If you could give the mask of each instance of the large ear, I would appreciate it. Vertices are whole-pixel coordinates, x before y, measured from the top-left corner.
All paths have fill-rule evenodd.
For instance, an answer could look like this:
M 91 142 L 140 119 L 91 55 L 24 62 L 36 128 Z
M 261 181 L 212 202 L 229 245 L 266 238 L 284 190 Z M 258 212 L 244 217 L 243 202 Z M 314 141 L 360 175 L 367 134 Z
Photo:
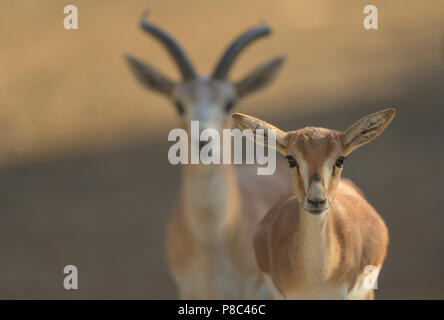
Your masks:
M 145 63 L 139 59 L 126 53 L 125 58 L 137 80 L 146 87 L 150 89 L 163 94 L 169 97 L 172 96 L 174 86 L 174 82 L 155 70 L 153 67 Z
M 390 123 L 395 115 L 395 111 L 393 108 L 389 108 L 370 115 L 366 116 L 354 124 L 346 131 L 341 135 L 341 141 L 344 149 L 345 155 L 350 154 L 354 149 L 367 143 L 371 141 L 380 135 Z
M 285 59 L 284 55 L 283 56 L 276 57 L 261 65 L 252 71 L 245 77 L 242 80 L 235 84 L 237 95 L 240 98 L 255 91 L 263 88 L 269 84 L 275 77 L 278 72 L 282 66 Z
M 274 148 L 278 151 L 284 155 L 287 155 L 287 151 L 288 143 L 287 134 L 281 130 L 274 126 L 266 122 L 251 116 L 245 114 L 237 113 L 233 113 L 232 117 L 234 121 L 238 126 L 242 130 L 247 133 L 247 135 L 256 142 Z M 276 134 L 276 145 L 272 146 L 268 144 L 268 134 L 267 130 L 275 130 Z M 257 132 L 258 129 L 264 129 L 264 135 L 258 135 Z M 248 135 L 248 130 L 246 129 L 250 129 L 252 136 Z

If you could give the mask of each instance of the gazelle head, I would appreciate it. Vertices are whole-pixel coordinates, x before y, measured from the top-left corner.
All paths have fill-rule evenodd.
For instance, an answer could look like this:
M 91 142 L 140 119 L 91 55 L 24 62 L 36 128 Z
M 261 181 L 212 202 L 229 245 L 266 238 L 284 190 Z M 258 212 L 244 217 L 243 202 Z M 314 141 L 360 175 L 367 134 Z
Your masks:
M 141 22 L 141 27 L 160 42 L 167 49 L 180 71 L 183 79 L 179 82 L 174 82 L 150 65 L 131 55 L 125 56 L 135 76 L 143 85 L 152 90 L 167 96 L 174 104 L 183 121 L 183 125 L 188 131 L 190 127 L 190 121 L 199 121 L 200 132 L 208 127 L 218 130 L 231 126 L 231 119 L 228 114 L 240 99 L 247 95 L 264 87 L 269 84 L 283 64 L 284 57 L 277 57 L 259 66 L 239 82 L 233 83 L 228 80 L 228 74 L 232 65 L 243 49 L 255 40 L 270 33 L 270 28 L 264 24 L 251 28 L 239 36 L 228 48 L 220 60 L 211 76 L 198 76 L 189 60 L 177 42 L 161 29 L 147 21 L 143 15 Z
M 242 130 L 251 129 L 256 143 L 268 144 L 268 139 L 255 134 L 257 129 L 276 130 L 276 149 L 288 159 L 295 191 L 301 207 L 308 213 L 319 214 L 327 211 L 330 202 L 334 199 L 339 183 L 345 158 L 355 149 L 371 141 L 381 134 L 390 123 L 395 115 L 395 110 L 391 108 L 366 116 L 357 122 L 344 132 L 321 128 L 308 127 L 294 131 L 285 132 L 259 119 L 246 115 L 237 113 L 233 114 L 233 119 Z

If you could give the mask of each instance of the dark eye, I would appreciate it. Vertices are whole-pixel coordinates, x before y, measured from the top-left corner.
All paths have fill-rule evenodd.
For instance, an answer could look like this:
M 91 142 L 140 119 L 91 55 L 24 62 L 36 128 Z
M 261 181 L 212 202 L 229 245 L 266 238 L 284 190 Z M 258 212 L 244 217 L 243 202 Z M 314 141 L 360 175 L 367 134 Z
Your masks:
M 298 165 L 296 160 L 293 156 L 289 155 L 286 156 L 286 157 L 288 161 L 289 167 L 294 168 L 292 167 L 297 167 Z
M 180 115 L 183 115 L 185 110 L 182 104 L 183 103 L 178 102 L 180 101 L 176 101 L 174 102 L 177 109 Z
M 337 166 L 335 167 L 342 168 L 343 166 L 344 161 L 346 158 L 342 156 L 341 156 L 336 160 L 335 165 Z
M 234 105 L 234 100 L 231 100 L 227 102 L 224 108 L 226 112 L 230 111 L 230 110 Z

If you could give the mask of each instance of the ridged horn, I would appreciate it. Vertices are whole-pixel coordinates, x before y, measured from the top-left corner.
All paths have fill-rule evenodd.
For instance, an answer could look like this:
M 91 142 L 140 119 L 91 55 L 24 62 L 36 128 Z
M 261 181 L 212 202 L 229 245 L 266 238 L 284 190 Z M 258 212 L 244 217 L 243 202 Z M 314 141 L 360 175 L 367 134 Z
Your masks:
M 218 79 L 222 80 L 226 78 L 231 67 L 233 63 L 242 50 L 251 43 L 255 40 L 266 35 L 270 34 L 271 30 L 268 25 L 264 24 L 259 25 L 251 28 L 246 31 L 236 38 L 228 48 L 223 55 L 214 71 L 212 76 L 214 79 Z
M 182 75 L 184 81 L 189 80 L 195 79 L 197 76 L 192 65 L 190 61 L 185 54 L 185 53 L 176 41 L 163 30 L 147 21 L 147 14 L 146 13 L 142 15 L 140 24 L 143 29 L 147 32 L 153 36 L 162 43 L 172 57 L 179 69 Z

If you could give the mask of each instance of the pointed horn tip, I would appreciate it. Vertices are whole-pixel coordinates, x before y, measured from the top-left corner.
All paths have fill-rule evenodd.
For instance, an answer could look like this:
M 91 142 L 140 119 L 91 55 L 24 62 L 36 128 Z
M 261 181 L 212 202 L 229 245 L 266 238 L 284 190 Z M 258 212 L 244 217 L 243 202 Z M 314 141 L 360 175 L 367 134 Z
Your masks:
M 272 30 L 270 26 L 265 22 L 261 22 L 255 27 L 266 29 L 264 30 L 268 33 L 267 34 L 272 32 Z
M 144 10 L 141 16 L 140 21 L 140 26 L 145 27 L 143 26 L 149 24 L 148 18 L 149 14 L 149 10 Z

